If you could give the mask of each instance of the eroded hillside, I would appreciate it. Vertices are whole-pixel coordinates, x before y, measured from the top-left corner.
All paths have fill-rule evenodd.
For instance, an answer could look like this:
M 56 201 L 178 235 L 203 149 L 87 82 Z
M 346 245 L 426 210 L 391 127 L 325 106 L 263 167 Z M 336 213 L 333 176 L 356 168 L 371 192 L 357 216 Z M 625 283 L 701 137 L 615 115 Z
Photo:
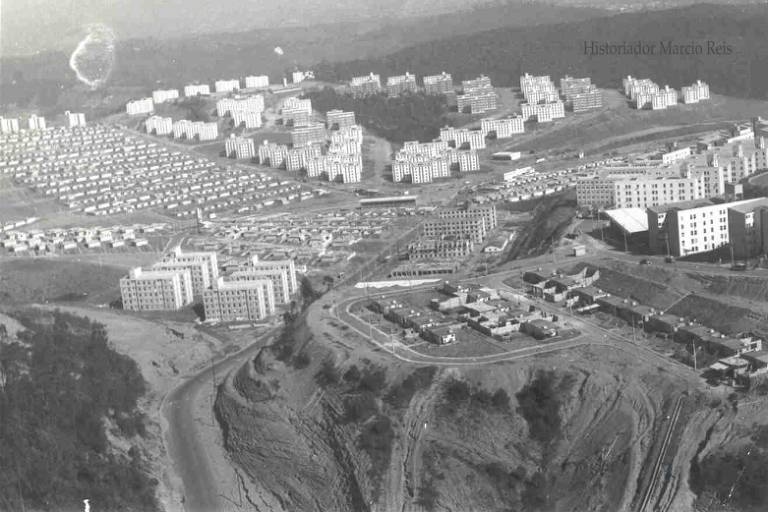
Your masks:
M 709 428 L 718 428 L 733 415 L 727 400 L 702 394 L 687 372 L 663 369 L 651 354 L 644 360 L 612 347 L 585 347 L 524 360 L 481 366 L 424 366 L 405 363 L 373 350 L 349 333 L 334 339 L 323 329 L 322 310 L 313 306 L 310 311 L 311 332 L 302 321 L 291 339 L 266 350 L 222 385 L 216 406 L 229 453 L 248 481 L 248 499 L 258 507 L 274 510 L 382 510 L 547 510 L 613 511 L 634 509 L 650 487 L 648 500 L 673 510 L 691 509 L 695 497 L 688 489 L 690 461 L 700 453 Z M 679 412 L 668 435 L 668 424 L 679 402 Z M 657 459 L 664 471 L 654 471 Z

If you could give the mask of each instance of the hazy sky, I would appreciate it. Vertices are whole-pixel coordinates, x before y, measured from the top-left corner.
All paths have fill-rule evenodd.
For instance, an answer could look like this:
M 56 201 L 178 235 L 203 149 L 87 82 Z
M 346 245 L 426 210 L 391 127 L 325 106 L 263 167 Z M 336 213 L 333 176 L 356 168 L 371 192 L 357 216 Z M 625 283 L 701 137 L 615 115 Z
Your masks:
M 0 55 L 10 55 L 53 49 L 70 51 L 84 35 L 84 27 L 90 23 L 99 22 L 111 27 L 119 39 L 150 36 L 173 37 L 208 32 L 243 31 L 251 28 L 278 27 L 285 24 L 300 25 L 354 20 L 373 17 L 410 15 L 452 11 L 473 4 L 488 3 L 501 0 L 0 0 Z

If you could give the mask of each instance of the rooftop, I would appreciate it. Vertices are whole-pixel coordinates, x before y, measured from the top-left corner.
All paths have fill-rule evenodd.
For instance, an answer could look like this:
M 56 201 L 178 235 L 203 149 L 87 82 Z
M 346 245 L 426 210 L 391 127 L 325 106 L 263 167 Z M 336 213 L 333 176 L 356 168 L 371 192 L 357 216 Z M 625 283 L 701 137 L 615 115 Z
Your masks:
M 620 209 L 605 210 L 606 215 L 624 231 L 628 234 L 632 234 L 641 232 L 648 231 L 648 218 L 645 210 L 641 208 L 620 208 Z

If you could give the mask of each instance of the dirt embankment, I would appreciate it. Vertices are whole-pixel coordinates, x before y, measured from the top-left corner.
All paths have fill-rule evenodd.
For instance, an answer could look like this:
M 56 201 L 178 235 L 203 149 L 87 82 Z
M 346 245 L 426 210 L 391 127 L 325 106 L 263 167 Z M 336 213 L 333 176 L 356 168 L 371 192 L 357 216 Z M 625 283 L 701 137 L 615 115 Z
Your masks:
M 394 362 L 384 354 L 335 344 L 301 324 L 295 329 L 290 351 L 284 341 L 277 349 L 267 349 L 223 384 L 215 406 L 224 432 L 225 446 L 246 481 L 250 503 L 273 510 L 340 511 L 507 510 L 511 507 L 532 511 L 571 510 L 585 511 L 628 510 L 648 478 L 646 467 L 652 466 L 674 398 L 685 391 L 695 398 L 695 387 L 684 377 L 629 358 L 619 350 L 581 349 L 529 360 L 472 368 L 426 367 Z M 673 442 L 685 454 L 674 465 L 679 484 L 672 493 L 687 492 L 687 466 L 701 439 L 682 440 L 682 425 Z M 697 399 L 696 411 L 708 418 L 715 413 Z

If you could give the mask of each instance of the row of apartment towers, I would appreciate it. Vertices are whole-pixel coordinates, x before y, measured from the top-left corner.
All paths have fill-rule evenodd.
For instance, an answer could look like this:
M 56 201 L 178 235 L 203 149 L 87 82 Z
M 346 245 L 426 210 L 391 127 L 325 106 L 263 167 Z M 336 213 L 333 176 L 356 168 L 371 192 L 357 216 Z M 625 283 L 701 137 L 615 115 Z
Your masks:
M 202 298 L 205 320 L 226 322 L 261 320 L 275 313 L 278 306 L 290 303 L 299 288 L 293 259 L 271 260 L 260 260 L 258 256 L 253 256 L 246 262 L 237 266 L 225 275 L 220 275 L 218 259 L 216 252 L 185 252 L 177 246 L 147 270 L 139 267 L 130 270 L 128 275 L 120 279 L 120 290 L 124 309 L 132 311 L 167 311 L 178 310 L 191 303 L 197 298 Z

